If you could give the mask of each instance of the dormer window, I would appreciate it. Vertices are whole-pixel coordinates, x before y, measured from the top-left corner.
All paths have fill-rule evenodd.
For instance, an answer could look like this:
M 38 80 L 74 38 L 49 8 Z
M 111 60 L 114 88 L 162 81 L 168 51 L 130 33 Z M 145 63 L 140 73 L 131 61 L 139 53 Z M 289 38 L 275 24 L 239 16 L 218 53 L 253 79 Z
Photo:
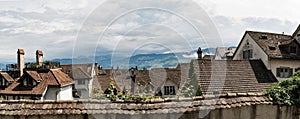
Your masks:
M 27 87 L 28 86 L 29 87 L 37 85 L 37 82 L 28 78 L 25 78 L 23 81 L 23 86 Z
M 267 35 L 263 35 L 259 38 L 262 40 L 267 40 L 268 39 Z
M 290 46 L 290 53 L 292 54 L 296 54 L 297 48 L 294 46 Z
M 6 80 L 3 78 L 1 78 L 0 83 L 1 86 L 5 86 L 6 84 Z
M 269 49 L 272 50 L 276 50 L 276 47 L 270 46 L 269 45 Z

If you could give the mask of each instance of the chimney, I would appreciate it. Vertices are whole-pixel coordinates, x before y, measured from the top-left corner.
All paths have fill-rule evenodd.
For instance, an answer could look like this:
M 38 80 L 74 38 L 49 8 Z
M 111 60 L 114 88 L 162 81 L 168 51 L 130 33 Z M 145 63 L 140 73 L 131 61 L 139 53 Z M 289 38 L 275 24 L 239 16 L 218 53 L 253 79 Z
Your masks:
M 201 47 L 199 47 L 197 52 L 198 56 L 198 59 L 202 59 L 202 52 Z
M 36 53 L 36 62 L 39 67 L 42 67 L 43 65 L 43 52 L 41 50 L 37 50 Z
M 18 67 L 19 71 L 20 69 L 20 78 L 23 74 L 23 71 L 25 67 L 25 61 L 24 57 L 25 53 L 23 49 L 18 49 L 17 53 Z

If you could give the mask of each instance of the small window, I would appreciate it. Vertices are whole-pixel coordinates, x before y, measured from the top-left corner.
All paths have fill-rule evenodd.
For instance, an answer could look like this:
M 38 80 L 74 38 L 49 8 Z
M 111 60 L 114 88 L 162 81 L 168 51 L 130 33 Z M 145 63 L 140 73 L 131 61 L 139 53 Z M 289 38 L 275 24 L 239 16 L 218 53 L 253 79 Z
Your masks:
M 80 85 L 84 85 L 85 84 L 85 80 L 78 80 L 78 84 Z
M 281 67 L 283 68 L 277 68 L 276 72 L 276 76 L 280 78 L 286 78 L 290 77 L 293 73 L 293 69 L 291 68 L 285 67 Z
M 248 59 L 252 58 L 252 50 L 247 50 L 243 51 L 243 59 Z
M 272 50 L 276 50 L 276 47 L 269 46 L 269 49 Z
M 297 38 L 298 36 L 299 38 L 300 34 L 297 34 Z
M 267 35 L 262 35 L 260 38 L 260 39 L 265 40 L 269 39 L 268 38 Z
M 71 74 L 71 70 L 67 70 L 66 73 L 66 74 L 70 75 Z
M 290 53 L 296 54 L 297 48 L 294 46 L 290 46 Z
M 164 95 L 176 95 L 175 88 L 174 86 L 164 86 Z

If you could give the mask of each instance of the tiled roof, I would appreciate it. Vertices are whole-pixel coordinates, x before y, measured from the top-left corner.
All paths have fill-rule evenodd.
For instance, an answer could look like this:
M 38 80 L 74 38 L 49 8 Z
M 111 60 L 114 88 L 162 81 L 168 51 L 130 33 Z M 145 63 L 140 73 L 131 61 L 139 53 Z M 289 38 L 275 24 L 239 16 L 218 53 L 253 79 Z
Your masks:
M 255 92 L 253 93 L 263 92 L 264 89 L 268 87 L 273 83 L 277 81 L 273 74 L 264 66 L 261 60 L 254 60 L 250 61 L 244 60 L 241 61 L 237 60 L 193 60 L 194 71 L 196 72 L 199 78 L 198 82 L 201 87 L 204 94 L 225 93 L 240 93 Z
M 280 48 L 279 46 L 290 44 L 290 43 L 295 41 L 298 45 L 299 44 L 297 41 L 293 40 L 291 35 L 278 34 L 274 33 L 262 32 L 250 31 L 246 31 L 245 35 L 246 34 L 249 34 L 253 39 L 259 46 L 268 56 L 270 58 L 289 58 L 287 55 L 283 54 L 283 52 Z M 272 49 L 269 47 L 272 47 L 276 49 Z
M 66 72 L 70 72 L 69 76 L 73 78 L 74 79 L 91 79 L 92 77 L 91 78 L 92 74 L 92 71 L 94 67 L 92 66 L 95 66 L 91 63 L 89 64 L 73 64 L 63 65 L 59 66 L 61 67 L 63 72 L 68 73 Z
M 93 81 L 93 88 L 99 88 L 104 92 L 108 87 L 111 80 L 110 76 L 108 75 L 98 75 L 100 76 L 95 76 L 97 77 L 96 80 Z M 115 85 L 115 87 L 119 92 L 120 90 L 119 84 L 118 86 L 115 80 L 113 80 Z
M 0 76 L 1 74 L 2 76 L 5 80 L 9 82 L 13 82 L 14 80 L 8 73 L 4 72 L 0 72 Z
M 0 94 L 13 95 L 42 95 L 45 90 L 48 86 L 55 86 L 62 87 L 74 84 L 74 81 L 59 69 L 49 69 L 51 70 L 33 71 L 25 71 L 24 75 L 21 78 L 14 82 L 4 90 L 0 91 Z M 28 77 L 28 75 L 32 79 L 40 83 L 37 84 L 37 85 L 31 88 L 26 88 L 26 89 L 21 86 L 21 80 L 24 78 Z
M 140 102 L 132 102 L 116 101 L 112 102 L 107 100 L 82 100 L 60 101 L 50 101 L 16 100 L 4 100 L 0 101 L 0 115 L 23 115 L 27 116 L 32 115 L 58 115 L 62 114 L 66 115 L 89 114 L 122 114 L 126 115 L 143 114 L 157 114 L 178 113 L 191 112 L 205 110 L 224 109 L 250 106 L 263 104 L 265 105 L 269 105 L 273 104 L 270 99 L 260 94 L 250 93 L 233 93 L 217 96 L 209 95 L 191 98 L 178 98 L 160 99 L 156 99 Z

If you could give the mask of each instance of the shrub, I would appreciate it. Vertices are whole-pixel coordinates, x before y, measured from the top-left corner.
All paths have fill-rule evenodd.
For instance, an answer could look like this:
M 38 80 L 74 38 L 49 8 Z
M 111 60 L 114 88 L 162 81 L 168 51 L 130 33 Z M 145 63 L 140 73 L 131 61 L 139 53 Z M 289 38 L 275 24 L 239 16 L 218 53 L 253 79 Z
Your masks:
M 300 105 L 300 73 L 298 70 L 293 76 L 286 80 L 284 80 L 278 83 L 273 84 L 272 87 L 271 87 L 265 91 L 265 93 L 268 97 L 272 98 L 274 103 L 276 104 L 283 105 L 295 105 L 299 107 Z

